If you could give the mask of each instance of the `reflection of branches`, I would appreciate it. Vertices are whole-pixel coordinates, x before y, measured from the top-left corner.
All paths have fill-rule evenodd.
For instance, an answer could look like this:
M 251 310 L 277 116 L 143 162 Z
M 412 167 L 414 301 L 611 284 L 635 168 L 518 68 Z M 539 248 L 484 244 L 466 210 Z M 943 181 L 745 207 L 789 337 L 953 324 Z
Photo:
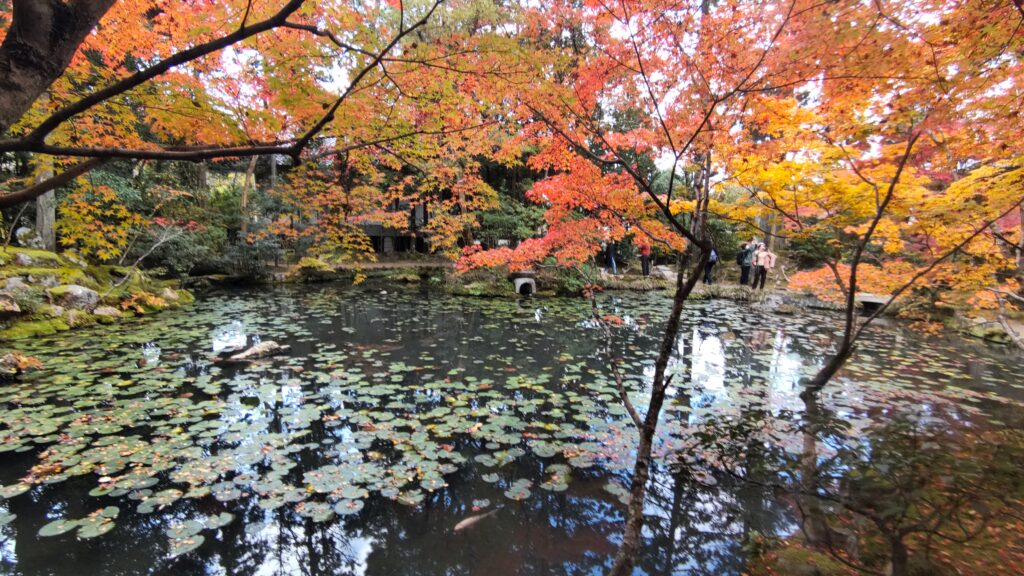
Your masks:
M 604 340 L 605 352 L 620 398 L 637 430 L 642 429 L 643 423 L 628 395 L 624 382 L 618 360 L 614 355 L 612 349 L 613 333 L 610 321 L 601 315 L 596 300 L 596 291 L 591 290 L 590 294 L 592 319 L 604 333 Z M 578 272 L 585 277 L 585 273 L 577 267 Z

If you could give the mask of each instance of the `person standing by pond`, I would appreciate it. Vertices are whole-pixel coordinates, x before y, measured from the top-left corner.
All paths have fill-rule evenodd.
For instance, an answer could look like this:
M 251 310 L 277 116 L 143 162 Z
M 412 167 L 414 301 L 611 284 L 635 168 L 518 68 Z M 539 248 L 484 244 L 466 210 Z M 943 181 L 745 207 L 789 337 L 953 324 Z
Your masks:
M 640 250 L 642 271 L 642 275 L 647 278 L 650 274 L 651 266 L 651 262 L 650 258 L 651 254 L 651 248 L 649 244 L 640 244 Z
M 616 241 L 609 241 L 606 245 L 606 259 L 608 270 L 610 270 L 613 275 L 617 275 L 617 266 L 615 257 L 616 249 Z
M 764 243 L 760 243 L 753 258 L 754 274 L 752 288 L 756 289 L 763 290 L 769 270 L 773 269 L 776 261 L 776 255 L 768 249 Z
M 737 254 L 737 264 L 741 267 L 740 284 L 746 287 L 750 282 L 750 274 L 755 252 L 755 248 L 753 242 L 743 243 L 740 251 Z
M 715 248 L 713 246 L 705 267 L 705 271 L 703 283 L 708 285 L 712 284 L 713 278 L 713 269 L 718 260 L 718 254 Z

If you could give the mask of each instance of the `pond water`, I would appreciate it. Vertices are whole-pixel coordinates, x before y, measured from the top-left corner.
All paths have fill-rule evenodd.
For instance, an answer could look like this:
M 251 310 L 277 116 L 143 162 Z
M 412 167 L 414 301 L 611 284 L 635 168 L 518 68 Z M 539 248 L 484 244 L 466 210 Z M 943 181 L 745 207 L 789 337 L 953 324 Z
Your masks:
M 603 333 L 591 324 L 589 303 L 582 300 L 487 300 L 437 295 L 419 286 L 285 287 L 210 294 L 188 309 L 19 345 L 47 366 L 22 383 L 0 390 L 0 573 L 21 575 L 238 574 L 601 574 L 609 566 L 619 541 L 635 435 L 611 378 Z M 691 469 L 693 434 L 704 420 L 768 414 L 780 449 L 801 452 L 799 382 L 821 365 L 839 331 L 838 318 L 823 314 L 780 315 L 758 306 L 719 300 L 689 303 L 671 371 L 676 374 L 660 424 L 639 574 L 740 574 L 745 564 L 743 543 L 750 533 L 785 535 L 796 529 L 792 509 L 777 492 Z M 927 338 L 894 326 L 878 326 L 821 401 L 826 409 L 849 426 L 845 438 L 855 438 L 880 421 L 910 413 L 978 426 L 1012 426 L 1024 381 L 1019 355 L 977 343 Z M 610 346 L 636 405 L 642 409 L 669 300 L 664 294 L 599 296 L 603 312 L 619 317 Z M 292 347 L 285 354 L 244 365 L 225 361 L 229 350 L 269 339 Z

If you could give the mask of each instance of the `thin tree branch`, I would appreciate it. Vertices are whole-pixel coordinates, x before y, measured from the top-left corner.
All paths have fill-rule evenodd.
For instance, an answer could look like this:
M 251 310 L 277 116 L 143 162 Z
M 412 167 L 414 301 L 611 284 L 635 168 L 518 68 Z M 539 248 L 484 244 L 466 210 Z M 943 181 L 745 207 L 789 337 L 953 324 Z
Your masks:
M 29 133 L 21 138 L 0 142 L 0 151 L 30 151 L 31 145 L 42 143 L 48 135 L 69 119 L 87 110 L 100 103 L 134 88 L 166 72 L 172 68 L 215 52 L 263 32 L 282 25 L 290 15 L 300 8 L 305 0 L 290 0 L 272 17 L 247 27 L 243 27 L 228 35 L 184 50 L 134 74 L 114 83 L 56 111 Z
M 79 163 L 52 177 L 15 192 L 0 195 L 0 208 L 8 208 L 23 202 L 34 199 L 54 189 L 72 182 L 76 178 L 88 172 L 109 162 L 110 158 L 93 158 Z

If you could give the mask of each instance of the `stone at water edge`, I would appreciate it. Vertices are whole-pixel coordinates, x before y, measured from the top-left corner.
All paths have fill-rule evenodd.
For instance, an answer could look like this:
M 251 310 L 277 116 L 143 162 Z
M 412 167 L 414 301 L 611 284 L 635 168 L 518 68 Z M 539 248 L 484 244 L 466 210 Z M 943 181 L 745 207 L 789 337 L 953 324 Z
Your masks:
M 99 306 L 94 309 L 92 313 L 97 316 L 102 317 L 115 318 L 119 318 L 123 316 L 123 313 L 118 309 L 111 306 Z
M 178 293 L 173 289 L 169 287 L 165 287 L 160 295 L 163 299 L 169 302 L 174 302 L 178 301 L 180 297 Z
M 240 353 L 229 357 L 229 360 L 236 361 L 242 361 L 258 359 L 287 351 L 290 347 L 286 345 L 281 345 L 274 341 L 263 341 Z
M 89 310 L 94 308 L 99 302 L 99 294 L 94 290 L 78 285 L 65 285 L 52 288 L 47 291 L 52 301 L 56 304 L 69 308 L 84 310 Z

